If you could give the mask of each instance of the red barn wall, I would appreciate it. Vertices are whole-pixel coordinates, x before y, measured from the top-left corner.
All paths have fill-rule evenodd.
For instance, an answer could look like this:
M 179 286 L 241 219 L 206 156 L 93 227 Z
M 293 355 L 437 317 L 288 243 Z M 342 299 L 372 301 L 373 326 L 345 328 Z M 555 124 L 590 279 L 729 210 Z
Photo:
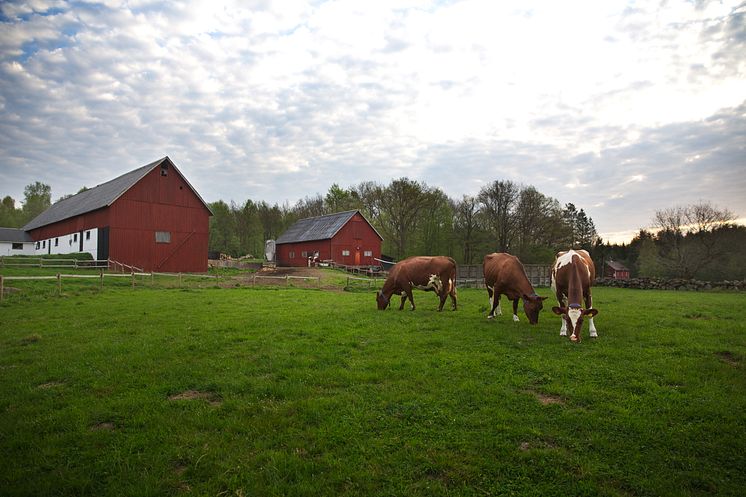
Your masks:
M 207 272 L 207 259 L 209 224 L 209 211 L 182 178 L 173 168 L 169 168 L 167 177 L 161 175 L 160 168 L 156 167 L 115 202 L 110 208 L 110 258 L 145 269 L 163 272 Z M 156 243 L 154 234 L 158 231 L 170 232 L 170 243 Z
M 290 244 L 282 244 L 276 246 L 276 259 L 279 266 L 307 266 L 308 262 L 307 257 L 303 257 L 301 253 L 306 252 L 310 255 L 317 251 L 319 252 L 319 261 L 328 260 L 332 258 L 330 239 L 313 241 Z M 290 252 L 294 252 L 294 257 L 290 257 Z
M 86 230 L 106 226 L 109 224 L 109 208 L 102 208 L 79 216 L 48 225 L 40 227 L 29 232 L 34 240 L 39 240 L 48 239 Z
M 95 228 L 109 227 L 109 259 L 138 267 L 148 271 L 171 272 L 206 272 L 209 229 L 209 211 L 177 172 L 169 167 L 167 176 L 161 176 L 160 167 L 156 167 L 110 206 L 30 231 L 34 241 Z M 171 233 L 171 243 L 155 243 L 155 231 L 166 231 Z
M 319 250 L 319 260 L 332 260 L 337 264 L 366 266 L 378 264 L 373 258 L 380 258 L 382 241 L 376 232 L 358 212 L 343 226 L 333 238 L 315 242 L 290 243 L 278 245 L 276 249 L 278 266 L 307 266 L 307 259 L 301 256 L 303 251 L 313 252 Z M 295 257 L 291 259 L 289 255 L 291 251 L 295 252 Z M 342 251 L 349 251 L 349 255 L 344 256 Z M 370 256 L 365 256 L 366 251 L 372 252 Z

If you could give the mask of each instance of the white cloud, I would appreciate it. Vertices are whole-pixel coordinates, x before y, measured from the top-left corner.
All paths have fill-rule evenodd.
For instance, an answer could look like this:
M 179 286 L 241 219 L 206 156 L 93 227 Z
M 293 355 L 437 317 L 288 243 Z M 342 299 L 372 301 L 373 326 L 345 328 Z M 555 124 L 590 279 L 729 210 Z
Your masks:
M 722 109 L 737 109 L 746 100 L 743 9 L 735 2 L 545 2 L 462 1 L 458 2 L 255 2 L 209 0 L 177 3 L 141 1 L 94 3 L 41 2 L 1 5 L 5 21 L 0 33 L 0 177 L 7 193 L 19 198 L 25 184 L 38 180 L 50 183 L 58 196 L 169 154 L 207 199 L 288 201 L 325 191 L 332 182 L 349 185 L 365 180 L 387 181 L 405 175 L 442 188 L 450 195 L 473 194 L 487 181 L 504 178 L 535 185 L 541 192 L 588 208 L 599 230 L 614 229 L 639 220 L 624 211 L 624 205 L 639 207 L 644 196 L 669 201 L 660 191 L 701 192 L 700 182 L 721 192 L 743 184 L 743 111 L 726 112 L 722 123 L 705 121 Z M 721 137 L 717 144 L 710 131 L 716 128 Z M 746 208 L 734 199 L 733 210 Z M 706 166 L 719 172 L 701 174 Z

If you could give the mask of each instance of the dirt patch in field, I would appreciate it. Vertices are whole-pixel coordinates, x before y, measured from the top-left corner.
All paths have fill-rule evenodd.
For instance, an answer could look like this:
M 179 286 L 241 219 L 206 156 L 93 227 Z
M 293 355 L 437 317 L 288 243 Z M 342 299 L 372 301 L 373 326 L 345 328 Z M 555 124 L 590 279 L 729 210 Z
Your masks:
M 171 401 L 182 400 L 203 400 L 207 401 L 210 405 L 217 406 L 222 404 L 222 400 L 215 393 L 209 392 L 202 392 L 194 390 L 190 390 L 177 394 L 173 395 L 167 398 Z
M 532 395 L 543 405 L 564 404 L 564 400 L 561 397 L 549 394 L 542 393 L 540 392 L 530 391 L 526 392 Z
M 736 368 L 740 363 L 739 359 L 736 355 L 731 352 L 727 351 L 721 351 L 714 354 L 722 361 Z
M 52 381 L 54 382 L 48 382 L 37 386 L 38 389 L 50 389 L 59 387 L 64 385 L 64 383 L 62 382 Z
M 92 426 L 91 425 L 91 430 L 94 431 L 112 431 L 116 428 L 115 427 L 114 423 L 110 422 L 101 422 L 103 423 L 98 423 Z

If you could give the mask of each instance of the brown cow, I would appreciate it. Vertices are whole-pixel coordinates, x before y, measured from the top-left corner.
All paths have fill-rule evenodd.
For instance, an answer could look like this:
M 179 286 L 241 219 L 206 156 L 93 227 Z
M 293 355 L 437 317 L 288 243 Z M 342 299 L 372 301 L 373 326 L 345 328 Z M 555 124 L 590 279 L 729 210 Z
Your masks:
M 519 321 L 517 313 L 519 299 L 522 298 L 525 312 L 530 324 L 538 324 L 539 311 L 543 308 L 543 301 L 548 297 L 541 297 L 537 295 L 526 274 L 523 266 L 517 257 L 506 253 L 493 253 L 485 256 L 483 263 L 484 278 L 490 302 L 490 311 L 487 319 L 492 319 L 495 315 L 495 309 L 498 315 L 502 314 L 500 303 L 500 297 L 503 293 L 513 304 L 513 318 L 515 322 Z
M 456 280 L 456 263 L 452 258 L 443 256 L 414 256 L 399 262 L 391 269 L 381 291 L 377 293 L 376 299 L 379 311 L 387 308 L 393 294 L 401 295 L 401 304 L 399 310 L 403 309 L 406 299 L 409 298 L 411 305 L 411 310 L 416 310 L 411 289 L 416 288 L 427 291 L 435 291 L 441 301 L 437 311 L 441 311 L 449 294 L 452 301 L 452 308 L 456 311 L 457 305 L 456 290 L 455 286 Z
M 559 305 L 552 308 L 553 313 L 562 316 L 561 336 L 566 336 L 568 324 L 571 330 L 570 341 L 580 341 L 583 320 L 583 316 L 589 316 L 590 337 L 597 338 L 597 331 L 594 325 L 593 318 L 599 312 L 592 308 L 591 286 L 595 278 L 595 266 L 587 251 L 583 250 L 570 250 L 557 253 L 552 270 L 552 288 L 555 292 Z M 585 300 L 586 309 L 582 309 L 581 300 Z

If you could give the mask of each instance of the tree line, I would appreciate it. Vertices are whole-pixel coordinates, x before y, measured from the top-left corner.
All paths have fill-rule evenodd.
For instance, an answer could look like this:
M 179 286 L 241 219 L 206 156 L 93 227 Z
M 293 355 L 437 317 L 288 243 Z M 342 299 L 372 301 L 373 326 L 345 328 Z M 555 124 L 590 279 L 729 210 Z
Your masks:
M 598 236 L 592 218 L 572 203 L 562 205 L 555 199 L 540 192 L 535 188 L 506 180 L 496 180 L 482 188 L 476 195 L 453 200 L 440 189 L 406 178 L 393 180 L 387 185 L 366 181 L 345 189 L 333 183 L 325 195 L 318 194 L 300 200 L 293 205 L 279 205 L 250 199 L 240 204 L 221 200 L 208 204 L 214 215 L 210 219 L 209 250 L 237 257 L 248 255 L 262 257 L 266 240 L 275 239 L 297 220 L 349 210 L 360 210 L 384 238 L 382 251 L 396 260 L 412 255 L 425 254 L 449 255 L 462 264 L 480 264 L 485 253 L 508 252 L 517 256 L 525 263 L 551 263 L 557 251 L 571 247 L 589 250 L 601 275 L 604 262 L 612 260 L 626 264 L 633 276 L 646 277 L 695 278 L 705 280 L 746 279 L 746 228 L 735 224 L 736 214 L 707 202 L 657 210 L 649 228 L 640 230 L 629 244 L 609 244 Z M 0 203 L 0 226 L 20 228 L 51 205 L 51 187 L 38 181 L 25 187 L 22 207 L 16 208 L 14 199 L 7 195 Z
M 707 281 L 746 280 L 746 227 L 735 224 L 737 216 L 729 210 L 715 206 L 709 202 L 703 201 L 696 204 L 665 208 L 656 211 L 649 229 L 641 229 L 629 244 L 611 245 L 598 241 L 593 249 L 594 260 L 599 261 L 615 260 L 624 263 L 631 271 L 633 276 L 692 279 L 693 278 Z
M 453 256 L 460 264 L 479 264 L 486 253 L 497 251 L 513 253 L 527 263 L 550 262 L 558 248 L 571 246 L 591 250 L 598 238 L 592 218 L 572 203 L 562 205 L 555 199 L 541 193 L 532 186 L 526 186 L 505 180 L 497 180 L 482 188 L 477 195 L 452 199 L 441 190 L 407 178 L 399 178 L 386 185 L 366 181 L 345 189 L 334 183 L 325 195 L 319 194 L 302 199 L 293 205 L 282 206 L 248 200 L 241 204 L 218 201 L 210 204 L 213 214 L 210 226 L 210 249 L 234 256 L 263 254 L 265 240 L 275 238 L 297 220 L 349 210 L 360 210 L 384 239 L 382 251 L 397 260 L 415 254 L 440 254 Z

